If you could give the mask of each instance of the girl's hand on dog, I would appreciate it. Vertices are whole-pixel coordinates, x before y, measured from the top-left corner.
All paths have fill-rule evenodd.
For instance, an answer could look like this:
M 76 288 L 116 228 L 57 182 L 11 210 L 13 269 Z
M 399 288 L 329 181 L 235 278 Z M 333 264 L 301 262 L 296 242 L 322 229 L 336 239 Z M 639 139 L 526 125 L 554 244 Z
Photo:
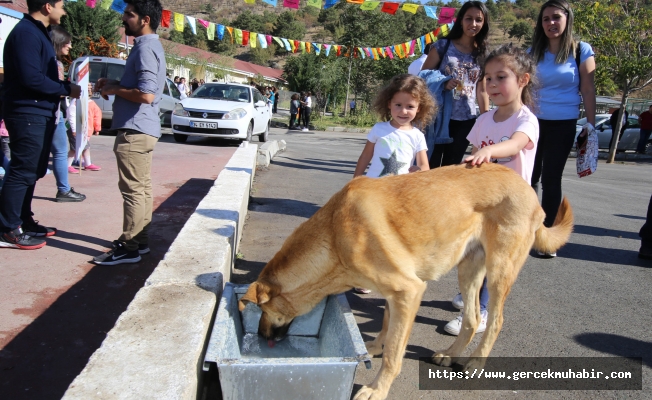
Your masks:
M 472 165 L 478 165 L 484 163 L 491 163 L 491 153 L 490 146 L 486 146 L 476 152 L 470 156 L 466 157 L 464 160 L 465 163 L 469 163 Z
M 417 166 L 414 165 L 409 167 L 409 173 L 416 172 L 422 171 L 420 170 L 422 169 L 418 166 Z

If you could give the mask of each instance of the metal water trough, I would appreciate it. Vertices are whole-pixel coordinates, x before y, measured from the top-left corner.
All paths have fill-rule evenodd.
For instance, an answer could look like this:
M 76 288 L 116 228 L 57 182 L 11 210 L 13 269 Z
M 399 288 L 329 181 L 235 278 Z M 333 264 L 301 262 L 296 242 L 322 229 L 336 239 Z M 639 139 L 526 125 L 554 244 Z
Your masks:
M 298 399 L 350 399 L 354 381 L 356 367 L 359 362 L 365 362 L 367 368 L 371 368 L 371 359 L 366 350 L 347 300 L 343 294 L 329 296 L 310 312 L 294 320 L 286 338 L 270 350 L 267 346 L 267 342 L 256 334 L 261 311 L 257 306 L 250 303 L 241 314 L 238 309 L 238 302 L 249 286 L 227 283 L 222 296 L 204 360 L 204 370 L 208 371 L 212 362 L 217 365 L 223 398 L 228 400 L 275 399 L 281 400 Z

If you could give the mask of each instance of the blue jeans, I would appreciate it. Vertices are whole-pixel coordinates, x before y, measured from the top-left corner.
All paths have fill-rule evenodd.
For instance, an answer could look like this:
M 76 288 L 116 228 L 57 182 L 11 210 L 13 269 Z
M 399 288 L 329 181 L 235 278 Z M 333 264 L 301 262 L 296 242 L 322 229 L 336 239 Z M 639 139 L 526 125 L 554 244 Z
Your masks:
M 487 285 L 487 279 L 485 276 L 480 292 L 480 311 L 482 312 L 487 310 L 487 307 L 489 299 L 489 295 Z
M 11 157 L 9 172 L 6 177 L 0 197 L 0 231 L 8 231 L 16 229 L 26 221 L 30 221 L 33 215 L 31 205 L 36 181 L 46 175 L 52 139 L 55 128 L 55 118 L 31 114 L 14 113 L 4 119 L 10 137 Z
M 650 135 L 652 132 L 652 130 L 640 129 L 640 138 L 637 147 L 637 152 L 642 153 L 646 152 L 645 151 L 646 144 Z
M 57 125 L 53 136 L 51 148 L 53 173 L 55 177 L 57 188 L 62 193 L 68 193 L 70 190 L 68 179 L 68 153 L 69 147 L 68 143 L 67 130 L 64 117 L 60 117 L 59 125 Z

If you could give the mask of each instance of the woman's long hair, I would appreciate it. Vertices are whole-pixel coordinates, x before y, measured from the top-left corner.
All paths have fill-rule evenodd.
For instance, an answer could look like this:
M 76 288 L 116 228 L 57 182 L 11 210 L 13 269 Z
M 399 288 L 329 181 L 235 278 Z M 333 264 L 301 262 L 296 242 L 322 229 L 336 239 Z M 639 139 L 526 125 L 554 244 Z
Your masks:
M 468 1 L 463 4 L 458 13 L 453 26 L 446 38 L 451 40 L 461 38 L 464 33 L 462 24 L 464 16 L 469 9 L 476 8 L 480 10 L 483 14 L 484 19 L 483 26 L 474 39 L 476 47 L 473 54 L 476 59 L 486 56 L 488 49 L 489 16 L 488 10 L 483 2 L 479 1 Z
M 61 52 L 64 46 L 71 42 L 72 36 L 63 28 L 59 25 L 51 25 L 49 34 L 53 44 L 57 59 L 61 59 Z
M 575 54 L 578 43 L 573 37 L 573 29 L 574 15 L 569 3 L 565 0 L 549 0 L 541 6 L 534 31 L 531 49 L 531 53 L 537 62 L 543 61 L 546 52 L 549 46 L 549 42 L 548 38 L 545 34 L 542 22 L 543 13 L 546 8 L 553 7 L 561 10 L 567 15 L 567 23 L 564 31 L 561 36 L 560 47 L 559 51 L 556 55 L 555 59 L 555 63 L 559 64 L 565 62 L 569 56 Z

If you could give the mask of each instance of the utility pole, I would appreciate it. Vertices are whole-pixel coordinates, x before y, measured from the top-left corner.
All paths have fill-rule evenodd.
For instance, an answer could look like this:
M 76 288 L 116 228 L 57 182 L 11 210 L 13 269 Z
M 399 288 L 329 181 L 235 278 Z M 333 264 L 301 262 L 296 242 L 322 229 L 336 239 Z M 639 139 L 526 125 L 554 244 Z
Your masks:
M 354 49 L 351 45 L 349 52 L 349 67 L 347 83 L 347 89 L 346 96 L 344 104 L 344 117 L 348 116 L 347 115 L 348 105 L 348 101 L 350 86 L 350 81 L 352 64 L 353 54 Z

